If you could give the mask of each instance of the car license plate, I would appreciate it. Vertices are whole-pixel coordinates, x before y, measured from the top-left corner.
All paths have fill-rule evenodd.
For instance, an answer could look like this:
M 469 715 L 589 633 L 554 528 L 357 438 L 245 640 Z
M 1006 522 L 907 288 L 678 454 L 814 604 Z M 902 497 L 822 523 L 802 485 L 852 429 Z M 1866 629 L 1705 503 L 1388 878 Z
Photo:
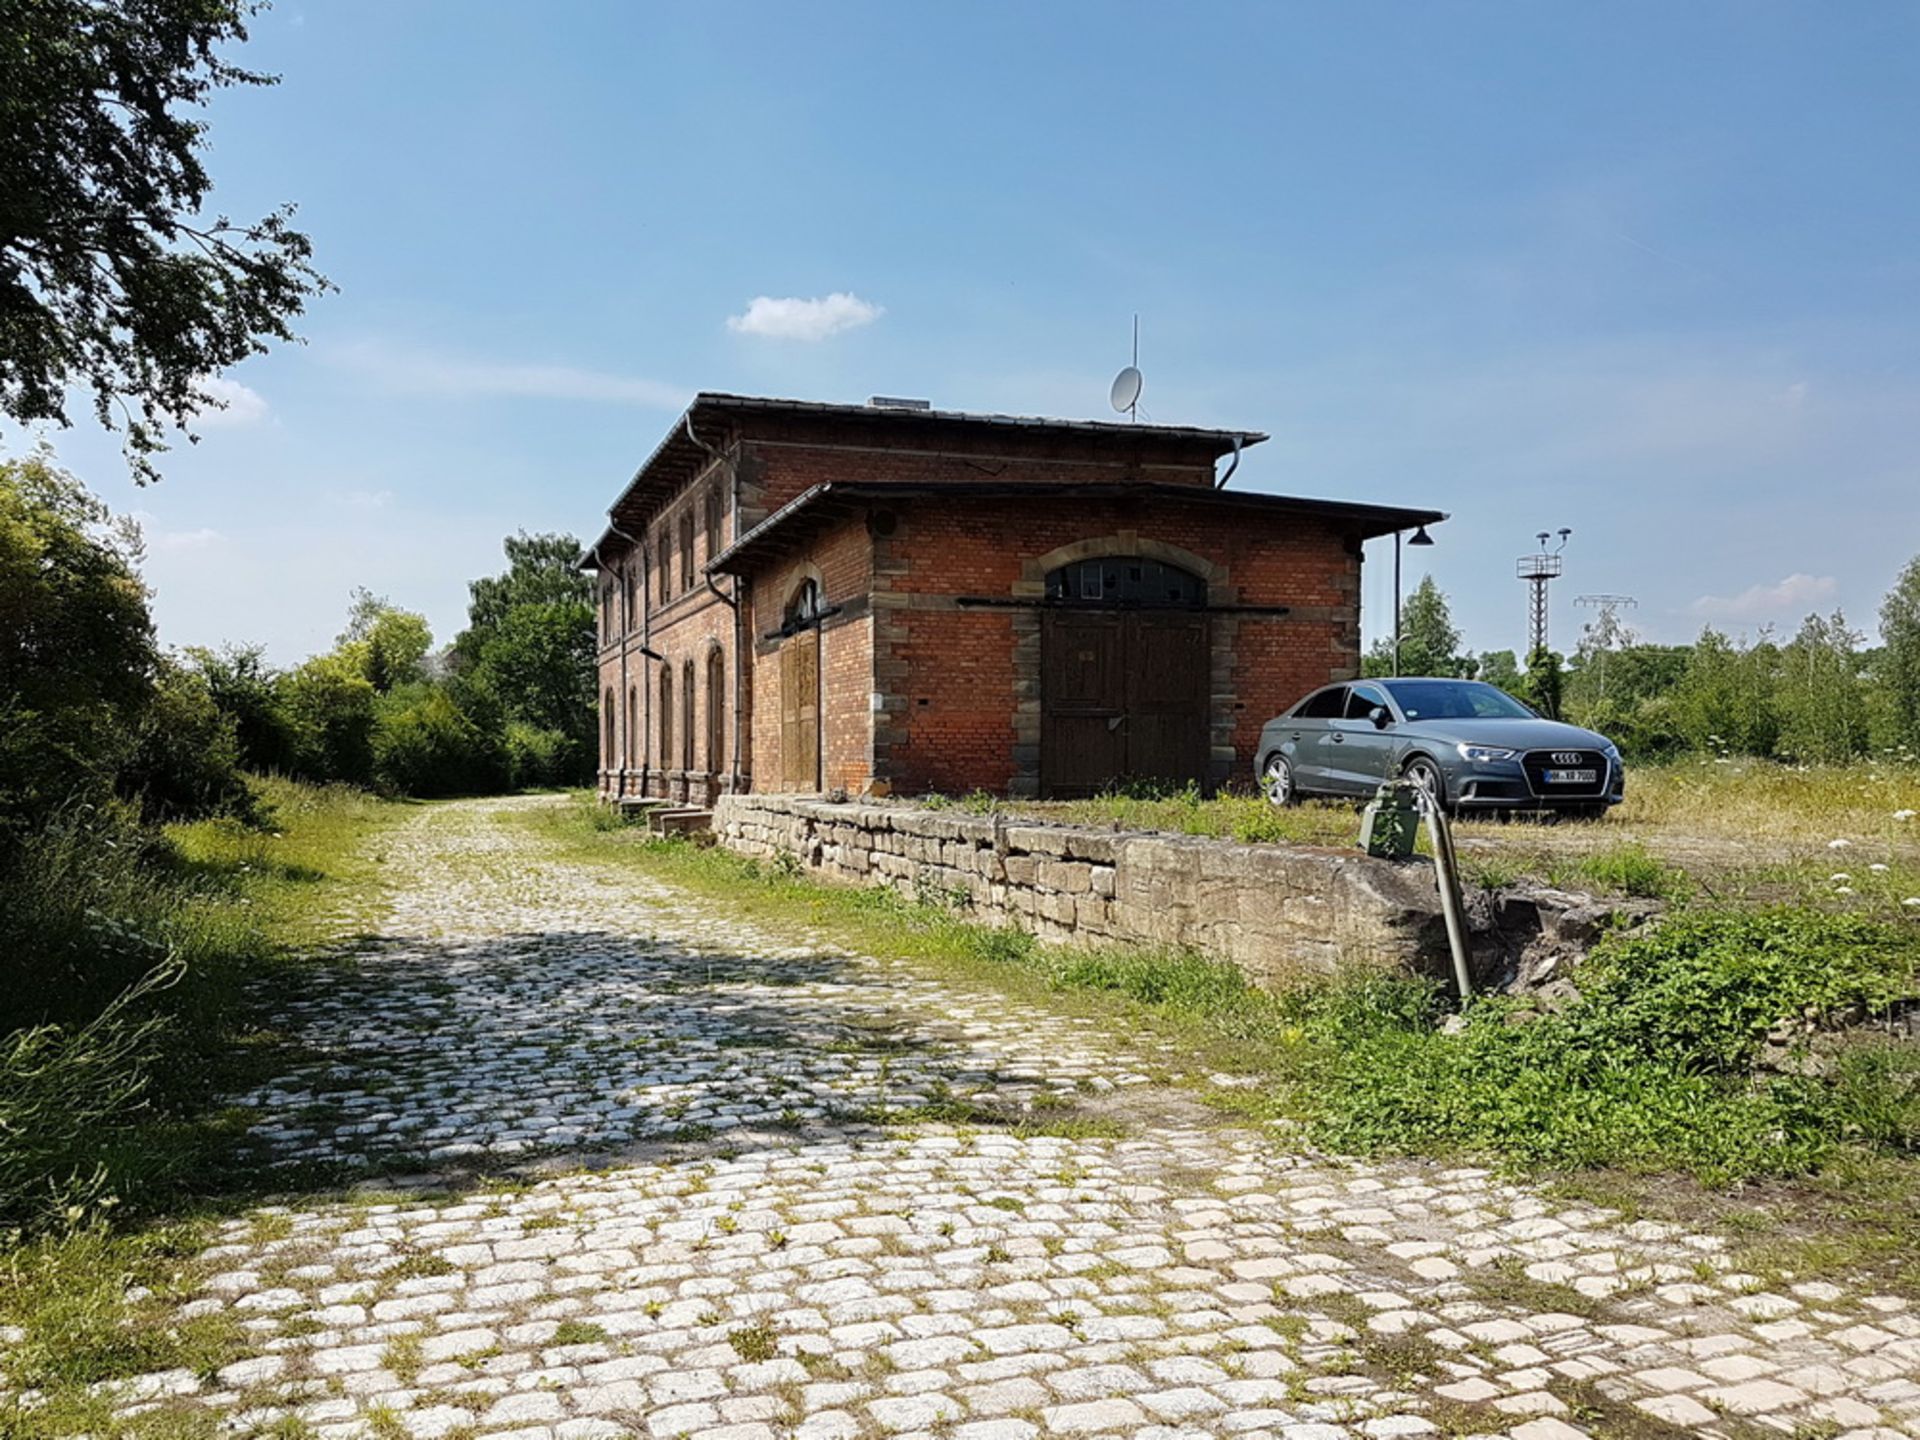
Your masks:
M 1544 772 L 1545 782 L 1549 784 L 1594 784 L 1597 780 L 1597 772 L 1592 769 L 1549 769 Z

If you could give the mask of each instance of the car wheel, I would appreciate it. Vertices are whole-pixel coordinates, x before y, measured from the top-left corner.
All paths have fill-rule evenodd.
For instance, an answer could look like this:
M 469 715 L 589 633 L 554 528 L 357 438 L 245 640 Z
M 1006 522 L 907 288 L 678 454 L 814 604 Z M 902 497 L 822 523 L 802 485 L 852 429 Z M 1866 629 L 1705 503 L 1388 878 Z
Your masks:
M 1263 795 L 1274 807 L 1286 807 L 1297 803 L 1299 797 L 1291 764 L 1284 756 L 1276 754 L 1269 757 L 1262 770 L 1260 784 Z
M 1432 760 L 1424 756 L 1414 756 L 1403 768 L 1401 776 L 1422 790 L 1443 809 L 1447 808 L 1444 780 L 1438 768 Z

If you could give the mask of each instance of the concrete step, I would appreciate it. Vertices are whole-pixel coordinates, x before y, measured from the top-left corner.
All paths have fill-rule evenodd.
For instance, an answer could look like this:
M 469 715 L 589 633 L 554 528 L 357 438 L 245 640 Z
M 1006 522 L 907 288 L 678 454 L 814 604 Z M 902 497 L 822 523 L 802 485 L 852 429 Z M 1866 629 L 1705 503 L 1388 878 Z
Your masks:
M 636 815 L 663 808 L 674 808 L 673 802 L 658 797 L 640 796 L 617 797 L 611 803 L 627 815 Z
M 689 807 L 655 809 L 647 816 L 649 829 L 663 835 L 684 835 L 711 830 L 712 810 Z

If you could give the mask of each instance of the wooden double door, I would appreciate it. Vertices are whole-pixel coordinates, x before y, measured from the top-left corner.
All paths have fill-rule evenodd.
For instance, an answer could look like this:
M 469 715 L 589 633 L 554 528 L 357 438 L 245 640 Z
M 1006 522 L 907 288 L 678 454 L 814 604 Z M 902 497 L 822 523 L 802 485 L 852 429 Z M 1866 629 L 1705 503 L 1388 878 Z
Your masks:
M 1128 782 L 1205 783 L 1210 755 L 1210 632 L 1207 614 L 1191 610 L 1060 609 L 1043 612 L 1040 782 L 1043 795 L 1059 798 L 1083 797 Z

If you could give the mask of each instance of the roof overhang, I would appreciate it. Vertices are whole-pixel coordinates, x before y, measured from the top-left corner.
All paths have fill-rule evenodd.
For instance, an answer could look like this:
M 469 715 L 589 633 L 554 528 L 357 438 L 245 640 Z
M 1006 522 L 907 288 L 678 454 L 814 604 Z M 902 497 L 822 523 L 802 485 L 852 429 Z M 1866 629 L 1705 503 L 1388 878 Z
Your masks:
M 713 574 L 745 574 L 764 561 L 787 552 L 834 523 L 860 513 L 873 504 L 914 499 L 1011 500 L 1045 499 L 1166 501 L 1250 515 L 1311 517 L 1327 522 L 1358 541 L 1439 523 L 1448 518 L 1444 512 L 1168 483 L 1110 482 L 1069 483 L 1047 482 L 962 482 L 904 483 L 831 481 L 807 489 L 716 556 L 705 568 Z
M 903 409 L 877 405 L 856 405 L 700 392 L 634 475 L 608 511 L 614 522 L 644 523 L 651 506 L 691 481 L 719 457 L 715 443 L 732 424 L 756 418 L 830 423 L 868 431 L 875 444 L 905 448 L 934 447 L 943 439 L 1002 434 L 1009 440 L 1079 441 L 1105 454 L 1121 449 L 1185 444 L 1195 446 L 1212 459 L 1262 442 L 1269 437 L 1258 431 L 1015 416 L 961 411 Z M 611 530 L 602 545 L 616 537 Z

